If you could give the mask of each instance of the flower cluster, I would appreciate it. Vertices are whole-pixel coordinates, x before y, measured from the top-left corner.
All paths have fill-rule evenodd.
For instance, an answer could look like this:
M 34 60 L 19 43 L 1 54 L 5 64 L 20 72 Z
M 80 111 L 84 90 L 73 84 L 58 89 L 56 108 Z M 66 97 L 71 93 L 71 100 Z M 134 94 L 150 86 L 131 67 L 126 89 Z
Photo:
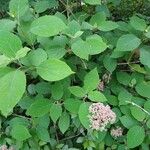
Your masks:
M 115 122 L 116 118 L 116 114 L 111 110 L 110 106 L 107 105 L 106 107 L 103 103 L 93 103 L 89 108 L 90 116 L 89 114 L 90 123 L 92 124 L 89 126 L 93 129 L 102 131 L 106 130 L 106 127 L 109 123 L 112 124 Z
M 0 145 L 0 150 L 15 150 L 11 147 L 8 149 L 6 145 L 2 145 L 1 147 Z
M 117 129 L 112 129 L 111 131 L 111 135 L 116 138 L 122 136 L 123 132 L 123 129 L 120 127 L 115 128 Z

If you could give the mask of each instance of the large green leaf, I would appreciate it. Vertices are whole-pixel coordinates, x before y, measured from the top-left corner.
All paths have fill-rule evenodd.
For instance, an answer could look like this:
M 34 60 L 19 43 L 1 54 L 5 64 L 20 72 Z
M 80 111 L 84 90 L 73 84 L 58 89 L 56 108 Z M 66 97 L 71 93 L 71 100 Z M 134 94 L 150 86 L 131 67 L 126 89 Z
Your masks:
M 86 93 L 84 89 L 82 87 L 76 86 L 73 86 L 69 87 L 70 92 L 74 95 L 78 97 L 84 97 Z
M 133 107 L 130 107 L 131 113 L 134 117 L 136 119 L 139 121 L 143 121 L 145 117 L 145 113 L 139 108 L 135 106 L 131 106 Z
M 107 46 L 106 44 L 100 36 L 96 34 L 89 36 L 86 38 L 86 41 L 84 41 L 80 39 L 76 41 L 72 44 L 72 49 L 73 53 L 81 58 L 88 60 L 89 55 L 93 55 L 101 53 L 106 50 Z
M 96 89 L 99 83 L 99 76 L 96 68 L 92 70 L 88 73 L 86 75 L 84 79 L 84 87 L 87 91 L 88 92 L 93 90 Z
M 90 93 L 89 91 L 88 97 L 91 101 L 98 102 L 103 102 L 107 101 L 106 97 L 99 91 L 91 91 Z
M 98 54 L 104 52 L 102 51 L 106 50 L 107 46 L 106 44 L 100 36 L 96 34 L 92 35 L 86 38 L 86 42 L 89 44 L 90 49 L 89 54 L 92 55 Z
M 41 98 L 36 100 L 35 101 L 35 102 L 31 104 L 29 108 L 27 110 L 26 114 L 31 116 L 34 117 L 41 117 L 48 113 L 50 110 L 51 104 L 49 100 L 47 99 Z
M 144 97 L 149 98 L 150 98 L 150 83 L 146 82 L 142 82 L 138 84 L 137 85 L 135 88 L 138 94 Z
M 69 98 L 64 101 L 64 106 L 66 109 L 67 110 L 72 113 L 75 114 L 77 114 L 79 110 L 80 104 L 83 102 L 77 99 Z
M 145 30 L 147 25 L 146 24 L 145 20 L 140 18 L 136 16 L 132 16 L 134 17 L 131 17 L 130 22 L 131 26 L 135 29 L 140 31 L 144 31 Z
M 116 29 L 118 26 L 118 24 L 112 21 L 104 21 L 100 23 L 98 27 L 99 30 L 103 31 L 107 32 L 105 31 L 110 31 Z
M 15 28 L 16 24 L 16 22 L 8 19 L 4 19 L 0 20 L 0 31 L 11 31 Z
M 37 35 L 40 36 L 44 37 L 48 37 L 56 35 L 60 32 L 64 30 L 66 27 L 66 26 L 63 21 L 59 18 L 55 16 L 50 15 L 48 16 L 44 16 L 37 18 L 39 19 L 34 20 L 31 26 L 31 31 L 32 33 Z
M 89 55 L 89 51 L 90 47 L 89 49 L 89 44 L 84 41 L 80 39 L 81 40 L 77 40 L 77 41 L 73 43 L 71 47 L 74 54 L 81 58 L 88 60 Z
M 130 128 L 127 134 L 127 144 L 128 148 L 134 148 L 140 145 L 144 140 L 145 136 L 145 132 L 143 127 L 137 126 L 133 126 L 135 127 Z
M 0 31 L 0 52 L 9 57 L 15 57 L 16 54 L 18 50 L 20 50 L 22 48 L 22 44 L 21 41 L 18 36 L 17 36 L 12 33 L 5 31 Z
M 132 34 L 127 34 L 123 35 L 119 38 L 117 42 L 116 51 L 131 51 L 137 48 L 138 48 L 141 43 L 141 40 L 134 35 Z
M 9 4 L 9 8 L 11 16 L 13 16 L 14 17 L 15 16 L 19 21 L 19 18 L 23 16 L 27 11 L 29 9 L 28 0 L 11 0 Z
M 12 137 L 19 141 L 23 141 L 31 137 L 31 136 L 28 130 L 25 126 L 17 124 L 15 125 L 14 125 L 11 131 L 11 133 Z
M 43 127 L 39 126 L 36 128 L 37 137 L 38 135 L 39 139 L 45 142 L 50 142 L 50 136 L 48 131 L 49 130 Z
M 79 112 L 78 113 L 81 124 L 87 129 L 91 128 L 90 127 L 90 122 L 88 117 L 89 113 L 89 104 L 87 103 L 83 103 L 80 105 Z
M 7 73 L 0 78 L 0 109 L 3 115 L 6 116 L 12 111 L 14 106 L 18 103 L 22 96 L 25 91 L 26 83 L 26 79 L 25 75 L 22 71 L 16 70 L 15 71 L 11 71 Z
M 70 67 L 64 62 L 56 59 L 49 59 L 40 64 L 37 68 L 37 73 L 44 79 L 48 81 L 57 81 L 65 78 L 75 72 L 71 71 Z

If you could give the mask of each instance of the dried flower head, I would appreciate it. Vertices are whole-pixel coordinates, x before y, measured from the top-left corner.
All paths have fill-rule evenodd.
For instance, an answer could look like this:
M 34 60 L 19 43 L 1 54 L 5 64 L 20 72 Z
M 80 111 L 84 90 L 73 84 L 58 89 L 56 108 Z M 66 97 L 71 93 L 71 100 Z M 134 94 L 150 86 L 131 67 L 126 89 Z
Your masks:
M 110 106 L 106 105 L 106 106 L 102 103 L 93 103 L 89 108 L 90 116 L 89 114 L 90 123 L 92 124 L 89 126 L 93 129 L 102 131 L 106 130 L 106 127 L 109 123 L 112 124 L 115 122 L 116 118 L 116 114 L 111 110 Z
M 102 81 L 100 81 L 97 88 L 99 91 L 104 91 L 104 82 Z
M 111 129 L 111 135 L 115 138 L 122 136 L 123 133 L 123 129 L 120 127 L 115 128 L 117 129 Z

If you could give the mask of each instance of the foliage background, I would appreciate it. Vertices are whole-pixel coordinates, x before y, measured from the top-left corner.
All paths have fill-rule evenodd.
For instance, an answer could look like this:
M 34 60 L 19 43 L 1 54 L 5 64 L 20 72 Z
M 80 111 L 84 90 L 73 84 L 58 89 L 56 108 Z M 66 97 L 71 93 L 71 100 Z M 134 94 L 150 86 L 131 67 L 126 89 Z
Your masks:
M 51 149 L 74 150 L 82 149 L 95 150 L 109 150 L 114 149 L 121 150 L 134 149 L 149 150 L 150 144 L 150 50 L 150 1 L 146 0 L 86 0 L 82 1 L 74 0 L 20 0 L 4 0 L 0 0 L 0 100 L 0 145 L 7 145 L 8 148 L 18 150 L 47 150 Z M 102 132 L 89 129 L 88 110 L 89 104 L 100 102 L 110 105 L 117 116 L 116 122 L 112 125 L 108 125 L 107 130 Z M 112 129 L 120 126 L 123 130 L 123 136 L 115 138 L 110 134 Z M 45 18 L 37 20 L 46 15 L 51 15 L 56 16 L 53 18 Z

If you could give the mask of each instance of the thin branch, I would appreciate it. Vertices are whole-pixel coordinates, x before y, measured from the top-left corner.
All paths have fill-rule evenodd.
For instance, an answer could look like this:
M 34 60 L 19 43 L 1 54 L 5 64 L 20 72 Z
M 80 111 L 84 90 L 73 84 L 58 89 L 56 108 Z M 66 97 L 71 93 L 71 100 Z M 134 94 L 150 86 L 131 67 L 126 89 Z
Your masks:
M 77 137 L 83 133 L 79 133 L 76 135 L 67 137 L 59 141 L 63 141 L 71 139 Z
M 69 6 L 65 4 L 62 0 L 59 0 L 65 7 L 68 13 L 68 10 L 72 16 L 73 16 L 76 21 L 78 21 L 78 20 L 74 14 L 73 13 Z
M 16 114 L 11 114 L 14 116 L 18 117 L 32 121 L 31 120 L 31 118 L 20 115 Z
M 134 61 L 132 62 L 123 62 L 116 64 L 119 65 L 127 65 L 140 63 L 140 61 Z

